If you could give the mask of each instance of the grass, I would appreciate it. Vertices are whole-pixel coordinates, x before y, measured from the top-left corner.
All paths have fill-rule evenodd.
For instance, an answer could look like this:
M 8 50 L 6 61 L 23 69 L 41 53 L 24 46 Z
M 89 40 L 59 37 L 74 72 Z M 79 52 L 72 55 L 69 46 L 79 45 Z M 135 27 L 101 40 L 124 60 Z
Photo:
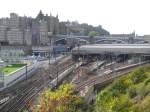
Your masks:
M 11 73 L 24 66 L 26 65 L 24 64 L 14 64 L 7 66 L 1 69 L 2 71 L 5 75 L 9 75 Z

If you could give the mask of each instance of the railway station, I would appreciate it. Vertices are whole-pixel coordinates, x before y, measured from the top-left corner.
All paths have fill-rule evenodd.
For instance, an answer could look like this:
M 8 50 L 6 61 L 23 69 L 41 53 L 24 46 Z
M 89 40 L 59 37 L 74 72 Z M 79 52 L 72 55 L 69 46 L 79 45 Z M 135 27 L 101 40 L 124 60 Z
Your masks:
M 72 56 L 74 60 L 78 59 L 79 57 L 82 58 L 86 58 L 90 59 L 90 57 L 94 57 L 103 59 L 107 57 L 112 57 L 110 58 L 116 57 L 118 60 L 118 57 L 122 57 L 123 58 L 128 57 L 132 58 L 133 56 L 135 60 L 135 57 L 137 57 L 149 59 L 150 55 L 150 44 L 92 44 L 90 45 L 84 45 L 77 47 L 72 50 Z
M 73 48 L 73 54 L 101 54 L 109 52 L 113 53 L 122 54 L 150 54 L 150 44 L 110 44 L 112 45 L 108 44 L 95 44 L 91 45 L 85 45 L 78 47 L 77 46 L 74 50 Z

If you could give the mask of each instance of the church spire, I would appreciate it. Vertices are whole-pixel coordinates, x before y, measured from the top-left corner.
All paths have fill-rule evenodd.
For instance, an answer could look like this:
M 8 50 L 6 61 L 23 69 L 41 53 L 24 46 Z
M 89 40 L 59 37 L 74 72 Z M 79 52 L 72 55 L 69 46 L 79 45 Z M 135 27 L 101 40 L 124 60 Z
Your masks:
M 42 11 L 41 9 L 38 15 L 37 14 L 37 19 L 41 20 L 44 19 L 44 13 L 43 15 Z
M 51 11 L 50 13 L 50 17 L 52 17 Z
M 58 18 L 58 13 L 56 16 L 57 20 Z

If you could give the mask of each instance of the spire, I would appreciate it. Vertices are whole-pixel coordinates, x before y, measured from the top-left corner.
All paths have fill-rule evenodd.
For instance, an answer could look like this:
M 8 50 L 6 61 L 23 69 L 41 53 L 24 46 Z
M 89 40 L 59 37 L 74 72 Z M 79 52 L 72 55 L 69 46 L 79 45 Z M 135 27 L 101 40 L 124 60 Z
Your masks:
M 50 11 L 50 13 L 50 18 L 52 15 Z
M 42 20 L 44 17 L 44 13 L 43 15 L 42 11 L 41 9 L 38 15 L 37 14 L 37 19 Z
M 56 16 L 57 20 L 58 18 L 58 13 Z

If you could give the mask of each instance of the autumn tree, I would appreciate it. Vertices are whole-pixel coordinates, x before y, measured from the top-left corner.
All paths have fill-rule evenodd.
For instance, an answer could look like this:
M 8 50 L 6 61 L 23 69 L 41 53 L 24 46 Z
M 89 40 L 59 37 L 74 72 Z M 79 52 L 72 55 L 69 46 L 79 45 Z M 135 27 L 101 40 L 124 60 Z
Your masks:
M 82 102 L 82 98 L 77 95 L 74 94 L 74 86 L 70 84 L 67 84 L 60 86 L 58 90 L 53 91 L 51 90 L 47 90 L 43 92 L 39 99 L 39 103 L 38 105 L 34 107 L 33 112 L 79 112 L 79 111 L 81 112 L 80 106 Z

